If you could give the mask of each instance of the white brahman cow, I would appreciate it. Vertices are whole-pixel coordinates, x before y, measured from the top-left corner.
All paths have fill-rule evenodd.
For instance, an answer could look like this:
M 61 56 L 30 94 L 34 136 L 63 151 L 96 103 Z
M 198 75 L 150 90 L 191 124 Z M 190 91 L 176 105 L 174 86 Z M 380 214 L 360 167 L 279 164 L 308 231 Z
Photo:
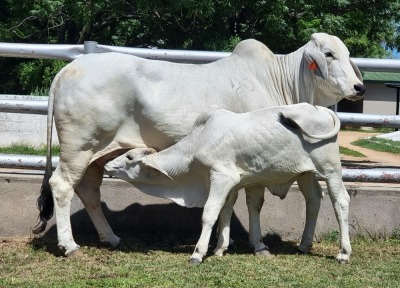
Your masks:
M 220 256 L 228 245 L 230 215 L 239 189 L 249 186 L 258 185 L 267 187 L 272 194 L 285 198 L 290 187 L 296 180 L 307 202 L 319 203 L 322 197 L 322 190 L 315 177 L 323 179 L 326 183 L 340 227 L 341 247 L 337 258 L 339 262 L 347 262 L 351 253 L 351 248 L 349 240 L 348 217 L 349 196 L 342 182 L 342 173 L 337 134 L 340 128 L 340 122 L 336 115 L 327 108 L 302 103 L 271 108 L 239 114 L 224 110 L 219 110 L 200 116 L 191 133 L 174 145 L 157 153 L 152 149 L 133 149 L 106 164 L 105 169 L 107 173 L 132 183 L 141 182 L 140 188 L 145 191 L 155 185 L 155 189 L 166 192 L 170 197 L 191 198 L 187 193 L 176 193 L 176 187 L 181 186 L 181 191 L 191 191 L 202 198 L 204 206 L 202 218 L 202 231 L 194 253 L 189 260 L 193 263 L 200 263 L 206 254 L 212 228 L 223 206 L 226 207 L 221 213 L 219 232 L 219 242 L 214 252 Z M 303 252 L 311 247 L 319 209 L 319 205 L 307 207 L 307 222 L 313 223 L 304 232 L 301 244 Z
M 188 134 L 199 114 L 217 108 L 238 112 L 245 112 L 273 106 L 305 102 L 323 106 L 333 105 L 343 98 L 354 100 L 362 98 L 365 90 L 360 72 L 350 59 L 348 50 L 337 37 L 322 33 L 315 33 L 307 44 L 291 54 L 277 57 L 263 44 L 255 40 L 247 40 L 240 42 L 229 57 L 207 64 L 181 64 L 144 59 L 119 53 L 89 54 L 80 57 L 63 68 L 56 76 L 50 88 L 48 118 L 48 144 L 47 166 L 38 203 L 40 221 L 33 232 L 38 233 L 44 230 L 55 209 L 59 247 L 68 255 L 79 249 L 73 237 L 70 222 L 70 210 L 71 200 L 75 191 L 81 200 L 97 230 L 101 241 L 117 247 L 121 239 L 114 234 L 102 211 L 99 192 L 102 180 L 104 163 L 133 148 L 152 148 L 159 151 L 171 146 Z M 254 185 L 246 188 L 250 222 L 250 241 L 256 252 L 266 250 L 260 232 L 259 215 L 264 195 L 264 187 Z M 53 115 L 58 134 L 61 152 L 58 166 L 52 176 L 50 147 Z M 189 206 L 199 206 L 194 199 Z

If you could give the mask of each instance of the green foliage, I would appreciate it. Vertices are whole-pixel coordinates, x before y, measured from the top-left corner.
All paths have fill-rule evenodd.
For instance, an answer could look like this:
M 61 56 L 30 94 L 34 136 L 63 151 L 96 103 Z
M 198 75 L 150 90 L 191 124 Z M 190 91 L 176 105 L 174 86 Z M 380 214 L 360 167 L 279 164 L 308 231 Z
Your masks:
M 370 137 L 372 138 L 362 139 L 358 140 L 352 143 L 354 145 L 366 148 L 373 150 L 384 152 L 387 152 L 396 154 L 400 154 L 400 142 L 376 137 Z
M 57 73 L 62 67 L 66 65 L 66 62 L 59 60 L 39 59 L 36 59 L 21 63 L 17 68 L 21 87 L 21 90 L 26 94 L 31 94 L 36 87 L 50 87 L 52 80 Z
M 385 0 L 381 1 L 367 0 L 356 1 L 348 0 L 311 1 L 261 0 L 254 1 L 246 0 L 206 0 L 202 1 L 186 0 L 172 1 L 154 0 L 150 1 L 116 0 L 107 1 L 95 0 L 48 0 L 32 1 L 0 0 L 0 39 L 4 42 L 82 44 L 85 40 L 92 40 L 107 45 L 180 49 L 231 51 L 239 40 L 250 38 L 255 38 L 265 43 L 276 53 L 282 54 L 292 52 L 308 41 L 312 32 L 326 32 L 336 35 L 346 43 L 353 57 L 385 57 L 389 55 L 384 48 L 400 48 L 400 34 L 396 25 L 400 20 L 400 2 L 396 0 Z M 0 93 L 27 93 L 33 87 L 48 86 L 49 77 L 54 74 L 54 66 L 46 73 L 46 67 L 53 65 L 48 61 L 33 62 L 29 60 L 12 59 L 0 59 Z

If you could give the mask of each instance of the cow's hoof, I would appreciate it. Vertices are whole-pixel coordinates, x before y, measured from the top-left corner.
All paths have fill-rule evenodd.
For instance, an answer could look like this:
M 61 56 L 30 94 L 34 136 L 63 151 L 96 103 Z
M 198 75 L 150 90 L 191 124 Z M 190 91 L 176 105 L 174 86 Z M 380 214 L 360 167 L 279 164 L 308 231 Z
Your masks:
M 120 239 L 118 243 L 114 243 L 114 244 L 109 243 L 109 246 L 111 250 L 122 251 L 126 251 L 127 249 L 127 247 L 122 239 Z
M 309 254 L 309 252 L 312 247 L 312 245 L 299 245 L 297 249 L 298 249 L 297 252 L 297 254 Z
M 197 265 L 201 264 L 202 260 L 197 258 L 190 258 L 189 260 L 189 264 L 192 265 Z
M 254 251 L 254 255 L 256 256 L 260 256 L 268 258 L 271 258 L 276 257 L 274 255 L 269 252 L 268 247 L 265 247 L 256 251 Z
M 299 255 L 305 255 L 309 253 L 303 251 L 299 249 L 297 249 L 296 254 Z

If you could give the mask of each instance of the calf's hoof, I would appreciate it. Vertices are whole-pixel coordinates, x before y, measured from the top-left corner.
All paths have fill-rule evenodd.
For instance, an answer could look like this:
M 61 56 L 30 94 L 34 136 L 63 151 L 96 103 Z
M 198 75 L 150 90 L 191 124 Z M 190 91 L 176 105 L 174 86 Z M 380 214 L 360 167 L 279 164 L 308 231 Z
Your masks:
M 83 254 L 80 250 L 80 246 L 77 245 L 76 247 L 66 250 L 63 246 L 59 246 L 60 249 L 64 251 L 64 255 L 69 258 L 76 258 L 82 256 L 83 256 Z
M 337 257 L 336 256 L 336 260 L 337 260 L 339 264 L 348 264 L 349 262 L 349 255 L 345 254 L 339 253 Z
M 84 257 L 85 254 L 79 249 L 73 251 L 67 255 L 66 256 L 70 259 L 75 259 Z
M 226 249 L 220 249 L 215 251 L 214 250 L 214 255 L 220 257 L 222 257 L 225 250 Z
M 202 260 L 197 258 L 190 258 L 189 260 L 189 264 L 192 265 L 198 265 L 202 263 Z

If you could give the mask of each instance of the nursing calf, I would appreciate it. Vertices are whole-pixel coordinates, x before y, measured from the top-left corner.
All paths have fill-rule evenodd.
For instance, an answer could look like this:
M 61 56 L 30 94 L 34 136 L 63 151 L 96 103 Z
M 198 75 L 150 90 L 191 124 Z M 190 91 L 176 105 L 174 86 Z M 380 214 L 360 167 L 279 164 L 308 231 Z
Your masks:
M 306 223 L 299 249 L 306 253 L 311 247 L 322 196 L 322 191 L 317 178 L 325 181 L 339 225 L 341 238 L 341 245 L 337 260 L 341 262 L 347 262 L 351 253 L 349 238 L 348 220 L 349 197 L 342 181 L 342 173 L 337 136 L 341 122 L 331 110 L 322 107 L 304 103 L 277 107 L 239 114 L 223 110 L 217 110 L 203 114 L 198 118 L 194 127 L 188 135 L 174 145 L 159 152 L 149 148 L 133 149 L 106 164 L 105 168 L 107 173 L 129 182 L 143 190 L 163 190 L 168 199 L 181 198 L 185 201 L 194 201 L 184 197 L 204 197 L 195 201 L 204 202 L 201 235 L 189 262 L 200 263 L 206 254 L 213 225 L 220 214 L 219 240 L 214 253 L 221 256 L 229 244 L 229 222 L 237 195 L 239 189 L 251 186 L 266 187 L 274 195 L 285 198 L 291 185 L 296 181 L 306 200 Z

